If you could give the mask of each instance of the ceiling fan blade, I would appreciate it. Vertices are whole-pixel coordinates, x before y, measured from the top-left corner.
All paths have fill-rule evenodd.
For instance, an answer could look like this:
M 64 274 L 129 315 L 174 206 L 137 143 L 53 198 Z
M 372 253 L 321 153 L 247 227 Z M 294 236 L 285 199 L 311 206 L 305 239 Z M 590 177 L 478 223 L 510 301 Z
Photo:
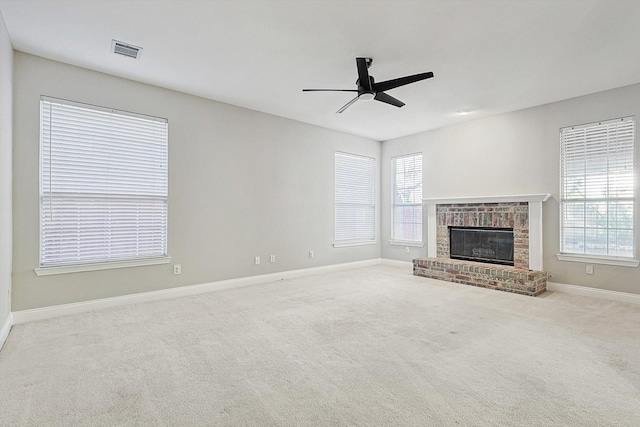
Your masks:
M 434 76 L 432 72 L 418 74 L 385 81 L 376 83 L 375 82 L 373 90 L 376 92 L 381 92 L 419 81 L 430 78 Z
M 381 92 L 377 92 L 374 98 L 375 100 L 383 102 L 397 107 L 401 107 L 405 105 L 403 102 L 385 93 Z
M 305 89 L 301 90 L 304 92 L 317 91 L 325 91 L 344 92 L 358 92 L 358 91 L 354 89 L 350 90 L 342 89 Z
M 341 113 L 344 111 L 354 103 L 358 100 L 358 96 L 355 97 L 355 98 L 350 101 L 336 112 L 337 113 Z
M 366 58 L 357 57 L 356 59 L 358 74 L 359 85 L 371 91 L 373 90 L 369 76 Z

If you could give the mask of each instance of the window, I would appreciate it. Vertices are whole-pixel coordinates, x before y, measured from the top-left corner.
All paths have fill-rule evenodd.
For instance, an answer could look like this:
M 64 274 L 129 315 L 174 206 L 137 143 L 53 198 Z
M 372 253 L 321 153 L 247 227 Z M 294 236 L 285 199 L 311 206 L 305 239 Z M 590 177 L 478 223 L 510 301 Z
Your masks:
M 622 258 L 633 259 L 635 255 L 634 230 L 634 118 L 624 118 L 609 121 L 565 128 L 561 129 L 561 253 L 588 256 L 596 258 Z
M 393 190 L 392 213 L 392 242 L 422 244 L 422 153 L 417 153 L 399 157 L 392 158 L 393 168 Z
M 375 214 L 374 167 L 375 159 L 346 153 L 336 152 L 335 157 L 335 246 L 345 246 L 358 244 L 375 243 Z
M 52 274 L 46 268 L 85 265 L 106 263 L 136 261 L 140 264 L 152 264 L 163 258 L 167 263 L 168 141 L 168 120 L 50 98 L 41 97 L 40 168 L 40 269 L 35 270 L 39 274 Z

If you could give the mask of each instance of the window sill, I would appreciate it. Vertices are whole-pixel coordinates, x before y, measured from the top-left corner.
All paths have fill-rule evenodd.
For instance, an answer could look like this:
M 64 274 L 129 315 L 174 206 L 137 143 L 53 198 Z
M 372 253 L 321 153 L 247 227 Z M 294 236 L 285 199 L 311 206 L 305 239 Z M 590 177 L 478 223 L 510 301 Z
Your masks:
M 348 247 L 355 246 L 373 245 L 377 243 L 377 242 L 378 241 L 375 240 L 371 241 L 362 241 L 342 242 L 336 242 L 333 244 L 334 248 Z
M 630 267 L 637 267 L 640 265 L 640 261 L 628 258 L 605 257 L 601 257 L 590 255 L 568 254 L 557 254 L 556 256 L 559 261 L 581 262 L 586 263 L 599 264 L 619 266 Z
M 391 245 L 401 246 L 410 247 L 420 247 L 420 248 L 424 247 L 424 243 L 422 242 L 405 241 L 397 240 L 390 240 L 389 243 Z
M 86 264 L 45 267 L 39 267 L 34 270 L 37 276 L 43 276 L 61 274 L 111 269 L 125 268 L 129 267 L 146 266 L 167 264 L 171 261 L 171 257 L 163 257 L 161 258 L 157 258 L 143 259 L 124 261 L 109 262 Z

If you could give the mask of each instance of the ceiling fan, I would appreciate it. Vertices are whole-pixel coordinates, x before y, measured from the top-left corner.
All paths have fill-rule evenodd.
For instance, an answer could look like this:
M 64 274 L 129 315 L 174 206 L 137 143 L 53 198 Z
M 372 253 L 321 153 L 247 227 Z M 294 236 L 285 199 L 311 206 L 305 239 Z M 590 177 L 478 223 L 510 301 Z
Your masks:
M 356 60 L 358 75 L 358 80 L 356 81 L 357 89 L 303 89 L 303 92 L 320 91 L 357 92 L 357 96 L 337 111 L 337 113 L 342 113 L 349 107 L 358 100 L 367 101 L 375 100 L 399 107 L 406 105 L 399 100 L 383 92 L 388 90 L 419 81 L 430 78 L 434 76 L 432 72 L 422 73 L 376 83 L 373 77 L 369 75 L 368 70 L 374 59 L 359 56 Z

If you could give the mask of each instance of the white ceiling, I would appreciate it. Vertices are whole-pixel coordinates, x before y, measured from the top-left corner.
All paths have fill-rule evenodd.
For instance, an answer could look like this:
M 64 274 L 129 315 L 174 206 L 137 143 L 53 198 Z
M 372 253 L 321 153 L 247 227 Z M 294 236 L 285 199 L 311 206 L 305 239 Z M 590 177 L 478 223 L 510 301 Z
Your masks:
M 0 8 L 15 49 L 47 58 L 377 140 L 386 140 L 480 117 L 521 109 L 640 82 L 640 0 L 468 1 L 370 1 L 166 0 L 0 0 Z M 375 58 L 369 72 L 379 81 L 433 70 L 436 77 L 387 92 L 407 104 L 401 109 L 378 102 L 358 102 L 341 115 L 334 112 L 352 98 L 352 93 L 302 93 L 303 88 L 355 88 L 357 55 Z M 141 59 L 135 60 L 111 54 L 112 38 L 144 48 Z M 469 116 L 458 116 L 455 111 L 473 109 Z

